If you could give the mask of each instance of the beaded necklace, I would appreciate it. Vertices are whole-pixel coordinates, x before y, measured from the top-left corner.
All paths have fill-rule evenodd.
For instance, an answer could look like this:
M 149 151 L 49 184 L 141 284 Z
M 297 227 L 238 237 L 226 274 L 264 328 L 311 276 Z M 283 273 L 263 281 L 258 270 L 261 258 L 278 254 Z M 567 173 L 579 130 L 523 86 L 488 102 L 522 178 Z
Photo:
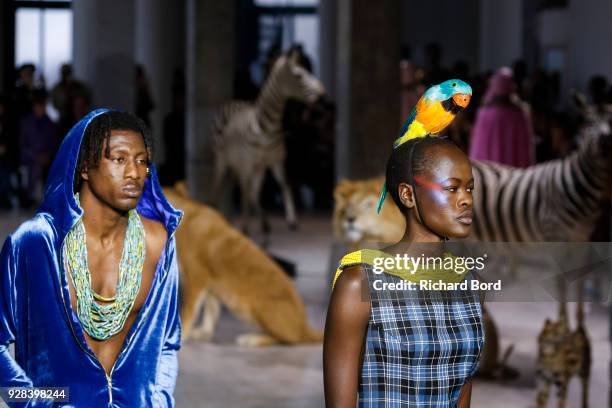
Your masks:
M 75 289 L 77 301 L 77 315 L 84 329 L 89 336 L 98 340 L 105 340 L 121 331 L 124 326 L 140 288 L 146 249 L 144 227 L 136 210 L 134 209 L 128 212 L 128 225 L 126 231 L 121 259 L 119 265 L 119 276 L 115 296 L 111 297 L 104 297 L 98 294 L 92 289 L 87 257 L 86 233 L 81 217 L 66 236 L 64 248 L 64 257 Z M 78 193 L 75 197 L 79 204 Z

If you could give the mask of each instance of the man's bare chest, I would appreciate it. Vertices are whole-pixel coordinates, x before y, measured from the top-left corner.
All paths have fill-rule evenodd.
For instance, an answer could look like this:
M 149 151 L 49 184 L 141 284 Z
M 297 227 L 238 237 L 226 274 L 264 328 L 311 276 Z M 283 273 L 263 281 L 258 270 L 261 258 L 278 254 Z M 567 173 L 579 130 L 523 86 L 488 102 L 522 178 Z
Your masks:
M 85 340 L 107 372 L 111 370 L 127 335 L 135 322 L 146 301 L 148 295 L 152 287 L 159 256 L 155 254 L 146 254 L 144 264 L 140 276 L 140 287 L 123 326 L 119 332 L 104 341 L 94 339 L 84 331 Z M 88 256 L 89 270 L 91 282 L 91 290 L 102 297 L 111 299 L 116 296 L 119 277 L 119 258 L 115 252 L 99 252 Z M 69 279 L 70 299 L 73 310 L 77 311 L 77 297 L 73 283 Z
M 117 296 L 117 289 L 121 274 L 119 268 L 122 252 L 121 248 L 118 250 L 116 249 L 103 251 L 94 249 L 88 252 L 88 258 L 89 272 L 91 283 L 91 290 L 96 294 L 103 298 L 112 299 Z M 140 282 L 139 289 L 128 316 L 127 325 L 140 310 L 143 307 L 152 285 L 155 274 L 158 258 L 154 254 L 146 253 L 142 270 L 138 272 Z M 70 283 L 71 303 L 73 310 L 77 305 L 76 295 L 72 282 Z

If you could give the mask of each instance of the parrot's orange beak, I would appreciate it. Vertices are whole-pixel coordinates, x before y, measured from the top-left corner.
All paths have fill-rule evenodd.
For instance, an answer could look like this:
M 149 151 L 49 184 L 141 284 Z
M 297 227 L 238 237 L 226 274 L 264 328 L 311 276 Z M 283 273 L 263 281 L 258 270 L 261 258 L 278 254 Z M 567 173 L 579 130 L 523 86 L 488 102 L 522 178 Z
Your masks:
M 457 105 L 463 108 L 467 107 L 470 101 L 471 97 L 471 95 L 465 94 L 454 94 L 452 98 Z

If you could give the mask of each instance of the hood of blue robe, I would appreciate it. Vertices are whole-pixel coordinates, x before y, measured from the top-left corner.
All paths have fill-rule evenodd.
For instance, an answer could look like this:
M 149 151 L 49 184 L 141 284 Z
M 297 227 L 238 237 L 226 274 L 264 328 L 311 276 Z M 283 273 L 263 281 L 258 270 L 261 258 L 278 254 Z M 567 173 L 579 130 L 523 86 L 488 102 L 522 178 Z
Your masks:
M 55 221 L 59 239 L 63 241 L 66 235 L 82 215 L 83 211 L 76 202 L 73 191 L 73 185 L 80 146 L 87 127 L 92 120 L 102 114 L 109 111 L 109 109 L 98 109 L 89 113 L 73 127 L 65 138 L 52 165 L 48 176 L 42 203 L 39 208 L 39 212 L 50 214 Z M 181 212 L 173 208 L 164 196 L 158 180 L 154 165 L 151 165 L 151 176 L 147 178 L 142 196 L 137 209 L 140 214 L 146 217 L 163 223 L 166 227 L 169 236 L 174 232 L 180 220 Z
M 69 406 L 118 407 L 174 406 L 173 391 L 178 370 L 177 351 L 180 346 L 180 326 L 178 296 L 178 264 L 176 259 L 174 233 L 180 222 L 181 212 L 173 208 L 163 194 L 153 165 L 136 210 L 143 216 L 161 222 L 167 230 L 168 240 L 157 266 L 151 288 L 144 304 L 131 327 L 110 374 L 106 372 L 87 343 L 75 311 L 71 306 L 67 274 L 63 264 L 62 246 L 66 235 L 84 213 L 73 196 L 73 184 L 80 146 L 87 126 L 95 117 L 109 111 L 98 109 L 90 113 L 74 126 L 65 138 L 51 167 L 42 203 L 34 217 L 23 224 L 6 239 L 0 256 L 0 386 L 69 387 Z M 11 343 L 15 343 L 15 359 L 11 357 L 7 347 Z M 43 403 L 34 406 L 51 406 Z

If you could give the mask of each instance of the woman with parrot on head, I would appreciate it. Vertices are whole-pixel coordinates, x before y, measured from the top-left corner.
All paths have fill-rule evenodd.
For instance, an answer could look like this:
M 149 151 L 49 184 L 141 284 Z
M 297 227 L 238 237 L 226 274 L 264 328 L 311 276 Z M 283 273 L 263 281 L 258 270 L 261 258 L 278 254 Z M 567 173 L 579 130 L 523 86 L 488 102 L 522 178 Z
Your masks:
M 447 138 L 439 135 L 469 103 L 472 91 L 469 85 L 458 79 L 452 79 L 429 88 L 420 99 L 402 128 L 394 146 L 387 165 L 386 178 L 379 204 L 379 211 L 388 193 L 406 218 L 406 231 L 400 241 L 381 250 L 359 250 L 343 257 L 335 276 L 327 315 L 323 353 L 325 396 L 327 407 L 384 407 L 469 407 L 471 395 L 471 378 L 476 371 L 484 341 L 481 304 L 477 293 L 462 294 L 459 302 L 438 301 L 435 293 L 419 290 L 410 294 L 394 291 L 379 292 L 376 280 L 398 285 L 402 282 L 418 282 L 423 279 L 436 279 L 456 283 L 473 278 L 472 271 L 458 272 L 454 270 L 418 268 L 409 273 L 396 266 L 377 271 L 378 260 L 407 255 L 413 259 L 422 253 L 414 253 L 416 245 L 430 244 L 428 249 L 451 238 L 466 238 L 469 234 L 472 221 L 472 190 L 474 186 L 471 165 L 465 153 Z M 429 301 L 416 301 L 412 296 Z M 448 253 L 443 253 L 444 257 L 454 257 Z

